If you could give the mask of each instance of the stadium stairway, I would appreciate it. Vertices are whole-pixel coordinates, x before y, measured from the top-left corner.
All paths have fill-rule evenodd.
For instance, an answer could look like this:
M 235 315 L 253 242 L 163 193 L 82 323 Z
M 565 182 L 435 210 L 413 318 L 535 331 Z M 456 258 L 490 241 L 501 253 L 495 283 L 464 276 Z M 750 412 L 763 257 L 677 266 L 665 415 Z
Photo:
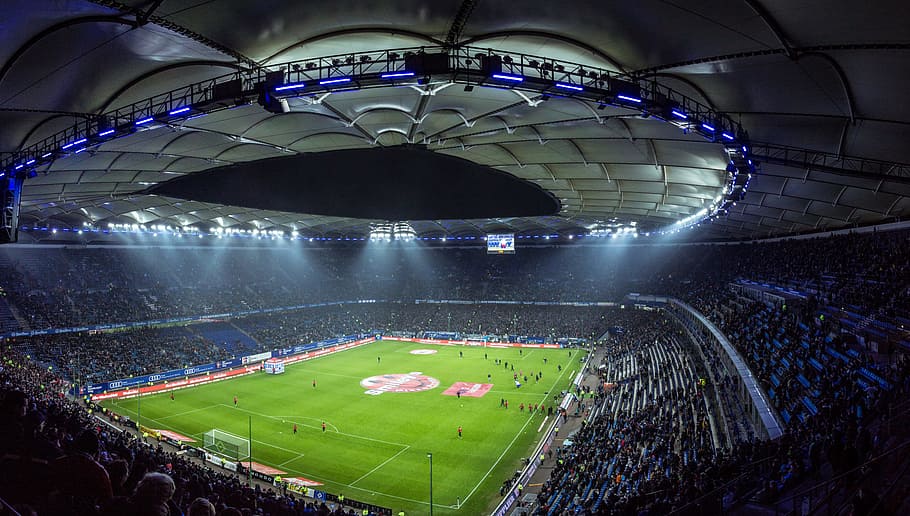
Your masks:
M 542 484 L 547 482 L 556 463 L 556 454 L 554 453 L 552 457 L 548 456 L 543 461 L 529 481 L 523 492 L 527 493 L 539 494 Z M 553 441 L 553 447 L 562 446 L 563 441 L 567 436 L 572 435 L 582 428 L 583 417 L 570 415 L 565 422 L 558 425 L 559 429 L 559 437 Z M 581 385 L 591 387 L 595 391 L 599 383 L 598 374 L 587 374 Z M 598 350 L 590 360 L 589 364 L 597 364 L 601 362 L 603 357 L 603 350 Z M 568 415 L 573 413 L 572 407 L 569 408 Z M 618 401 L 621 397 L 614 398 Z

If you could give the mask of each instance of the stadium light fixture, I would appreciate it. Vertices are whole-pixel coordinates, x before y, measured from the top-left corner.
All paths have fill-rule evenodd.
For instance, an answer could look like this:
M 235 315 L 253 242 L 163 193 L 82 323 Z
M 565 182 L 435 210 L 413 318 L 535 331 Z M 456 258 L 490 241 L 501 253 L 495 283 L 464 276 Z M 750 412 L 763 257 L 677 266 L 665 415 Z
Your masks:
M 343 78 L 328 79 L 320 80 L 318 85 L 330 85 L 335 84 L 346 83 L 351 82 L 352 79 L 349 77 L 341 77 Z
M 516 75 L 504 74 L 492 74 L 492 78 L 496 79 L 509 81 L 514 82 L 522 82 L 524 79 L 524 77 Z
M 135 121 L 134 124 L 136 126 L 141 126 L 149 123 L 153 121 L 154 121 L 154 117 L 145 117 L 147 118 L 140 119 Z
M 395 240 L 408 242 L 414 240 L 417 236 L 416 232 L 410 224 L 406 222 L 398 222 L 394 224 L 392 233 Z
M 169 112 L 169 116 L 176 116 L 185 113 L 190 112 L 191 108 L 187 106 L 185 106 L 176 109 Z
M 88 140 L 84 138 L 77 140 L 64 145 L 60 148 L 63 150 L 67 150 L 77 145 L 79 145 L 86 142 Z
M 380 78 L 385 79 L 389 79 L 407 77 L 411 77 L 415 76 L 415 72 L 405 71 L 401 71 L 403 72 L 398 72 L 384 73 L 380 75 Z
M 112 134 L 116 131 L 113 129 L 109 129 L 98 133 L 98 137 L 104 137 Z
M 702 123 L 701 126 L 704 129 L 708 131 L 713 133 L 716 130 L 715 127 L 707 123 Z
M 642 99 L 640 98 L 621 94 L 616 96 L 617 99 L 638 104 L 642 103 Z
M 688 115 L 685 113 L 679 110 L 673 109 L 671 112 L 672 115 L 678 118 L 683 119 L 688 119 Z
M 556 84 L 555 82 L 555 87 L 568 90 L 579 91 L 579 92 L 584 91 L 584 87 L 571 84 L 557 82 Z
M 305 88 L 308 85 L 304 82 L 300 82 L 298 83 L 292 83 L 278 86 L 273 89 L 277 92 L 293 90 Z

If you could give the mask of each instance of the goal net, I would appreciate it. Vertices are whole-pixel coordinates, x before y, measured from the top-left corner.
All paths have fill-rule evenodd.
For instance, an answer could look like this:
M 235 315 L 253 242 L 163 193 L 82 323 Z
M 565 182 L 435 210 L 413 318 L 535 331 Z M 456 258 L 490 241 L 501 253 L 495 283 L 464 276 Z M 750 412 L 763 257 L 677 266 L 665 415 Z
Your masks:
M 204 433 L 204 449 L 210 453 L 215 454 L 235 460 L 239 460 L 249 458 L 250 454 L 250 443 L 248 439 L 217 429 L 213 429 Z

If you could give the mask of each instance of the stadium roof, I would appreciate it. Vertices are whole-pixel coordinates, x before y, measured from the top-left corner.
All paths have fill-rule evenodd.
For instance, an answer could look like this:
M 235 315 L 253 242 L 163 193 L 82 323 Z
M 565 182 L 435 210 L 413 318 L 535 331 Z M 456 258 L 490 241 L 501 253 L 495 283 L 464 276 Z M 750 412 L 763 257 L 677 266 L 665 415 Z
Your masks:
M 93 139 L 44 159 L 26 153 L 81 139 L 80 128 L 100 128 L 98 116 L 123 107 L 136 114 L 158 94 L 214 84 L 206 81 L 240 71 L 248 76 L 285 69 L 280 85 L 297 76 L 314 85 L 322 77 L 346 77 L 357 65 L 387 59 L 393 49 L 461 49 L 469 57 L 477 50 L 520 64 L 549 71 L 551 80 L 588 86 L 577 74 L 641 79 L 724 118 L 748 133 L 749 156 L 758 167 L 745 196 L 724 215 L 693 230 L 702 238 L 752 238 L 871 224 L 910 214 L 910 79 L 910 13 L 900 1 L 793 0 L 592 2 L 388 1 L 126 0 L 5 0 L 0 8 L 0 156 L 8 167 L 35 158 L 35 175 L 24 182 L 20 217 L 23 224 L 77 227 L 87 224 L 162 224 L 293 231 L 308 235 L 366 235 L 373 220 L 274 211 L 156 195 L 147 190 L 174 178 L 240 162 L 322 151 L 413 145 L 487 165 L 534 183 L 560 200 L 559 212 L 551 215 L 411 222 L 418 234 L 571 233 L 620 223 L 658 229 L 711 209 L 731 185 L 724 143 L 615 98 L 599 102 L 555 90 L 437 73 L 351 88 L 321 87 L 283 99 L 271 112 L 255 101 L 161 119 L 107 140 Z M 309 62 L 329 64 L 307 73 Z

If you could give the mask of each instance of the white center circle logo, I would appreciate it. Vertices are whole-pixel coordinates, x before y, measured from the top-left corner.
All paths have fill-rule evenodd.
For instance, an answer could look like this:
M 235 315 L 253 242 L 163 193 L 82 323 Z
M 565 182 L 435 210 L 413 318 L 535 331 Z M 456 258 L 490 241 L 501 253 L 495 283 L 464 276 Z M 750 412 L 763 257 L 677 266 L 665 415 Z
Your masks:
M 436 354 L 438 350 L 428 349 L 416 349 L 409 352 L 409 353 L 413 355 L 427 355 Z
M 438 387 L 440 383 L 438 379 L 424 375 L 418 371 L 405 374 L 388 374 L 370 377 L 365 379 L 360 382 L 361 386 L 367 389 L 366 394 L 377 395 L 387 392 L 403 393 L 410 392 L 419 392 L 429 390 Z

